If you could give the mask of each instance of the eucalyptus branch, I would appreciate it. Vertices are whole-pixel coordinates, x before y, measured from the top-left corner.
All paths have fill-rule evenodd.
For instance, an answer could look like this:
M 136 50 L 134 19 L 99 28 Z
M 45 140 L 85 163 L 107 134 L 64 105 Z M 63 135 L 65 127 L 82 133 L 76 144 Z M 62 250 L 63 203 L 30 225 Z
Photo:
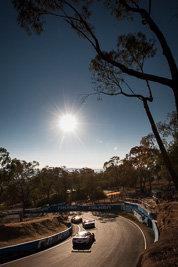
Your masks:
M 133 95 L 136 95 L 128 83 L 124 80 L 123 81 L 123 82 L 129 89 Z
M 82 35 L 83 35 L 83 37 L 87 39 L 91 44 L 94 48 L 95 50 L 96 48 L 96 47 L 94 43 L 92 41 L 84 32 L 80 30 L 74 25 L 72 21 L 70 22 L 66 20 L 67 24 L 68 23 L 77 31 Z
M 148 100 L 151 102 L 153 102 L 153 97 L 151 89 L 149 82 L 149 81 L 146 80 L 147 87 L 149 92 L 149 96 Z
M 51 12 L 46 10 L 42 10 L 42 12 L 40 12 L 42 16 L 43 15 L 50 15 L 65 19 L 69 19 L 78 21 L 80 21 L 76 19 L 78 18 L 71 17 L 67 15 L 64 11 L 64 10 L 61 9 L 62 11 L 65 15 L 62 15 Z
M 115 74 L 114 71 L 110 70 L 106 71 L 105 70 L 104 68 L 105 74 L 106 75 L 107 75 L 106 79 L 108 76 L 108 80 L 113 84 L 114 84 L 121 89 L 120 83 L 121 79 L 118 80 L 118 79 Z
M 80 94 L 81 97 L 82 95 L 81 102 L 81 103 L 85 103 L 87 98 L 90 98 L 88 97 L 95 95 L 93 96 L 100 94 L 97 92 L 93 92 L 95 93 L 85 94 Z
M 157 37 L 160 43 L 163 50 L 163 54 L 164 54 L 167 60 L 171 73 L 173 77 L 176 75 L 177 75 L 177 68 L 176 63 L 169 47 L 162 33 L 157 26 L 150 16 L 150 11 L 149 9 L 149 13 L 144 9 L 140 8 L 136 7 L 138 8 L 131 7 L 125 0 L 120 0 L 120 2 L 126 9 L 136 13 L 140 13 L 142 17 L 149 26 L 150 28 L 154 33 Z M 150 7 L 151 9 L 151 5 L 150 3 Z M 149 80 L 148 78 L 147 80 Z
M 123 80 L 123 82 L 128 88 L 131 92 L 132 94 L 125 93 L 122 89 L 122 94 L 127 97 L 134 97 L 140 99 L 142 101 L 144 100 L 142 99 L 147 99 L 148 101 L 148 98 L 143 96 L 144 95 L 136 94 L 135 93 L 131 88 L 128 83 Z
M 90 34 L 94 41 L 94 43 L 91 40 L 84 32 L 80 30 L 75 26 L 73 25 L 75 29 L 85 37 L 92 45 L 95 49 L 96 51 L 101 57 L 103 59 L 114 66 L 119 68 L 124 72 L 132 76 L 145 80 L 149 80 L 157 82 L 168 85 L 171 87 L 172 87 L 172 82 L 171 80 L 166 78 L 148 74 L 138 72 L 138 71 L 131 69 L 127 68 L 126 66 L 119 62 L 117 62 L 114 60 L 108 57 L 101 51 L 100 46 L 98 40 L 88 24 L 82 17 L 78 11 L 71 5 L 67 2 L 66 3 L 69 7 L 74 10 L 74 11 L 79 17 L 82 24 L 83 22 L 83 24 L 88 32 Z M 95 45 L 93 44 L 95 43 Z M 122 3 L 122 0 L 121 1 Z
M 88 24 L 82 17 L 80 14 L 70 3 L 66 2 L 64 3 L 69 6 L 79 18 L 79 19 L 76 18 L 72 16 L 67 15 L 67 13 L 58 5 L 60 9 L 64 14 L 65 15 L 56 14 L 56 13 L 45 10 L 42 9 L 41 15 L 50 15 L 65 19 L 65 21 L 71 25 L 73 29 L 74 29 L 90 42 L 92 46 L 93 46 L 95 50 L 98 49 L 99 49 L 99 45 L 98 41 L 96 37 L 92 31 L 90 26 Z M 75 26 L 74 21 L 78 22 L 79 23 L 83 24 L 88 33 L 90 34 L 94 41 L 94 43 L 81 29 L 80 31 L 79 27 Z
M 131 58 L 132 56 L 132 58 L 138 65 L 141 70 L 142 67 L 142 63 L 141 65 L 137 59 L 130 50 L 130 49 L 127 50 L 129 51 Z M 142 73 L 143 73 L 143 72 L 142 71 Z
M 89 40 L 90 40 L 90 44 L 91 42 L 95 48 L 95 49 L 99 49 L 100 50 L 99 42 L 98 41 L 96 37 L 92 31 L 91 28 L 86 21 L 87 20 L 84 20 L 82 16 L 80 14 L 70 3 L 66 2 L 67 5 L 77 14 L 80 19 L 81 22 L 85 27 L 87 31 L 91 36 L 94 40 L 96 46 L 94 46 L 93 42 L 80 30 L 76 27 L 74 28 L 77 30 L 82 34 Z
M 150 85 L 148 80 L 144 81 L 146 82 L 146 85 L 148 89 L 149 95 L 149 97 L 147 99 L 148 101 L 153 102 L 153 97 Z M 143 73 L 143 69 L 141 66 L 141 70 Z

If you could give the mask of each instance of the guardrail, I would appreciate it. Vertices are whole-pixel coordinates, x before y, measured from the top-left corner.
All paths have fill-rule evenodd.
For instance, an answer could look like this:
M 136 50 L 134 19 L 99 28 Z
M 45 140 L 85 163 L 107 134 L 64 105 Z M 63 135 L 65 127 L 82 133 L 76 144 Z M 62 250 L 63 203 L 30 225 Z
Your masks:
M 149 210 L 150 213 L 152 209 L 150 204 L 144 199 L 140 199 L 142 200 L 138 199 L 127 198 L 126 197 L 125 202 L 129 202 L 136 203 L 143 206 L 144 207 L 148 210 Z

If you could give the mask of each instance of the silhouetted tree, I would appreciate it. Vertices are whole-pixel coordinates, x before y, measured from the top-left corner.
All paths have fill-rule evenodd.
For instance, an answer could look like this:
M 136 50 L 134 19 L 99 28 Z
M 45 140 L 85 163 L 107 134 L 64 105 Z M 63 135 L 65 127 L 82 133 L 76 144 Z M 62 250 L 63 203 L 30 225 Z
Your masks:
M 157 40 L 164 56 L 166 60 L 171 74 L 171 78 L 157 76 L 153 74 L 150 74 L 128 66 L 123 62 L 121 57 L 113 58 L 110 53 L 107 53 L 101 50 L 100 44 L 94 31 L 94 27 L 89 23 L 89 19 L 92 13 L 89 9 L 89 7 L 94 8 L 91 4 L 95 1 L 90 0 L 74 1 L 65 1 L 53 0 L 49 1 L 45 0 L 12 0 L 13 5 L 18 13 L 18 24 L 30 34 L 34 33 L 39 34 L 44 30 L 45 16 L 49 15 L 63 19 L 82 37 L 88 40 L 99 56 L 103 59 L 106 64 L 110 64 L 128 75 L 142 80 L 154 82 L 168 86 L 174 93 L 177 110 L 178 110 L 178 71 L 174 57 L 163 34 L 156 23 L 151 16 L 151 0 L 145 1 L 143 6 L 143 1 L 139 0 L 107 0 L 103 1 L 104 6 L 106 7 L 117 20 L 133 20 L 134 24 L 135 15 L 140 15 L 140 25 L 146 25 L 150 30 Z M 162 12 L 160 8 L 158 12 Z

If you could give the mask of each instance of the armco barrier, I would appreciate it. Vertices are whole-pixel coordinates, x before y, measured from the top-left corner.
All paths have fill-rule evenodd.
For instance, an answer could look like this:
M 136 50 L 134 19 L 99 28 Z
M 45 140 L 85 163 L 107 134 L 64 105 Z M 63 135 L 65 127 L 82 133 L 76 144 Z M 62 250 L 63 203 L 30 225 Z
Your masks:
M 8 260 L 38 251 L 44 249 L 61 242 L 65 240 L 67 238 L 72 234 L 72 227 L 70 223 L 70 227 L 66 230 L 62 232 L 55 235 L 37 240 L 29 242 L 3 248 L 0 248 L 0 259 L 1 259 L 0 263 L 4 262 L 7 260 Z

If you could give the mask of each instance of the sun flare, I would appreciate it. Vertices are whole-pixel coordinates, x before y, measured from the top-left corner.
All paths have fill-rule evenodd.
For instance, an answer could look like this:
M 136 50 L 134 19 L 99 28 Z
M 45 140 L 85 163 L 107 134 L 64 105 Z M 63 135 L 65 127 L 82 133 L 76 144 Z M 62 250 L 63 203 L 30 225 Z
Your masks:
M 60 119 L 60 123 L 59 121 L 60 127 L 64 132 L 73 132 L 76 128 L 77 124 L 77 120 L 75 116 L 70 114 L 65 114 L 67 115 L 63 115 Z

